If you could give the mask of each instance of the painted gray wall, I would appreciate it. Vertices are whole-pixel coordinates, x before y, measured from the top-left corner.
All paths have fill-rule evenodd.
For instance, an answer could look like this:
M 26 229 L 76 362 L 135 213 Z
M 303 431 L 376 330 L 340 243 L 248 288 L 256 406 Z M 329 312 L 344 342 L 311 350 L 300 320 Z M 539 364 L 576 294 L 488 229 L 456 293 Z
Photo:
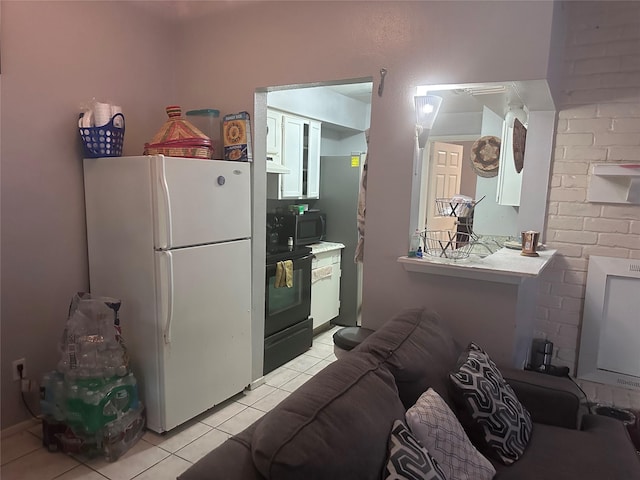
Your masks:
M 535 79 L 547 77 L 553 5 L 548 2 L 317 2 L 258 2 L 242 12 L 243 33 L 238 35 L 234 12 L 220 12 L 213 18 L 188 21 L 183 27 L 180 86 L 186 102 L 216 101 L 223 111 L 253 110 L 253 93 L 257 87 L 295 85 L 368 77 L 374 78 L 372 105 L 363 302 L 363 325 L 376 328 L 401 308 L 425 305 L 438 311 L 449 321 L 462 340 L 475 338 L 503 363 L 510 363 L 515 324 L 517 288 L 510 286 L 407 273 L 395 260 L 407 251 L 414 140 L 413 96 L 417 85 Z M 388 69 L 383 95 L 378 97 L 379 69 Z M 233 38 L 232 45 L 211 55 L 214 46 L 227 44 Z M 233 72 L 233 81 L 220 72 Z M 486 55 L 499 49 L 501 55 Z
M 28 374 L 37 379 L 42 373 L 54 369 L 59 359 L 57 345 L 64 328 L 70 300 L 75 292 L 89 290 L 82 168 L 82 154 L 77 127 L 80 104 L 95 98 L 119 102 L 126 116 L 124 155 L 138 155 L 166 119 L 164 107 L 175 102 L 175 77 L 166 62 L 177 54 L 170 36 L 170 21 L 146 16 L 143 11 L 123 2 L 36 2 L 2 1 L 2 47 L 1 121 L 2 125 L 1 230 L 2 400 L 2 429 L 28 417 L 19 397 L 19 383 L 12 380 L 11 361 L 26 357 Z M 30 403 L 37 409 L 37 395 Z
M 425 305 L 442 313 L 462 342 L 472 339 L 484 345 L 499 363 L 509 361 L 506 344 L 512 344 L 516 292 L 510 286 L 407 273 L 395 260 L 407 251 L 414 140 L 413 97 L 416 85 L 546 78 L 554 7 L 551 1 L 495 2 L 474 1 L 446 2 L 242 2 L 201 18 L 167 20 L 124 2 L 23 2 L 6 0 L 0 3 L 2 15 L 2 363 L 2 427 L 9 426 L 27 418 L 17 396 L 17 385 L 7 378 L 12 360 L 26 355 L 33 376 L 55 367 L 58 357 L 56 346 L 66 315 L 68 302 L 75 291 L 88 289 L 81 158 L 75 125 L 79 103 L 94 96 L 120 101 L 127 116 L 125 154 L 136 155 L 164 122 L 164 106 L 178 102 L 185 110 L 209 105 L 226 113 L 254 110 L 254 93 L 260 87 L 371 77 L 375 80 L 372 111 L 362 324 L 375 329 L 401 308 Z M 254 248 L 254 293 L 259 294 L 260 268 L 265 258 Z M 388 69 L 383 96 L 376 95 L 380 68 Z M 265 176 L 254 164 L 255 191 L 260 192 Z M 253 213 L 264 219 L 265 205 L 256 197 Z M 254 224 L 254 235 L 264 239 L 264 224 Z M 257 336 L 261 333 L 257 314 L 254 327 Z

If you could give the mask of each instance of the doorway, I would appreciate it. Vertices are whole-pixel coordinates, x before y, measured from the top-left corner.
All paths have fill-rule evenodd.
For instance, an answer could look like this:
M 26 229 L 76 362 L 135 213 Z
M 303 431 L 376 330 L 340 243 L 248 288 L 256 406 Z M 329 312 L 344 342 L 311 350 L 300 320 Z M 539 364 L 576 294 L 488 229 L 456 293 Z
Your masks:
M 449 216 L 442 216 L 439 212 L 437 206 L 438 199 L 451 198 L 460 194 L 461 177 L 462 173 L 463 147 L 455 144 L 434 141 L 431 145 L 429 163 L 428 184 L 427 191 L 432 200 L 428 202 L 427 213 L 425 223 L 428 230 L 436 231 L 443 230 L 453 230 L 455 226 L 455 217 Z
M 357 201 L 361 171 L 367 149 L 365 135 L 370 123 L 372 78 L 297 85 L 268 87 L 256 92 L 254 122 L 255 126 L 254 169 L 258 172 L 253 180 L 266 186 L 254 189 L 257 196 L 263 192 L 263 214 L 258 207 L 254 211 L 255 216 L 288 211 L 290 206 L 303 204 L 304 208 L 320 210 L 327 214 L 326 241 L 345 245 L 341 252 L 339 314 L 323 327 L 338 325 L 349 326 L 359 324 L 362 296 L 362 264 L 354 264 L 354 254 L 357 241 Z M 274 169 L 271 163 L 266 169 L 268 155 L 272 161 L 274 148 L 267 139 L 267 120 L 271 129 L 280 127 L 273 121 L 283 115 L 287 118 L 299 118 L 313 126 L 319 124 L 320 135 L 319 156 L 319 191 L 315 195 L 312 189 L 301 190 L 300 195 L 292 194 L 282 195 L 279 186 L 288 173 L 283 173 L 289 166 L 283 157 L 278 158 L 280 166 Z M 340 178 L 341 188 L 336 188 L 336 178 Z M 266 238 L 266 227 L 264 235 L 257 234 L 256 239 Z M 281 150 L 280 155 L 286 154 L 286 150 Z
M 457 193 L 474 199 L 476 195 L 476 175 L 473 170 L 469 158 L 472 146 L 477 137 L 470 135 L 455 135 L 453 136 L 434 136 L 429 138 L 422 160 L 421 171 L 421 185 L 418 228 L 422 230 L 449 230 L 454 229 L 455 217 L 439 217 L 436 205 L 436 198 L 448 198 Z M 456 162 L 455 166 L 450 164 Z M 459 176 L 456 180 L 454 176 Z

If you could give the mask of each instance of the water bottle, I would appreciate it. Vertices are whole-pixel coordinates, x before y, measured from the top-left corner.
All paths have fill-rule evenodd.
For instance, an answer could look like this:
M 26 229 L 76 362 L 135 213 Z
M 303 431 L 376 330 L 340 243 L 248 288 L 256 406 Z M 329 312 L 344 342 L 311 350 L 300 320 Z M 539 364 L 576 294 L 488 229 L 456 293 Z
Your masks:
M 40 398 L 41 410 L 44 416 L 52 418 L 58 421 L 64 420 L 64 398 L 65 400 L 63 375 L 56 371 L 43 374 L 40 390 Z
M 80 387 L 76 384 L 73 384 L 67 387 L 67 394 L 65 414 L 66 420 L 72 428 L 75 427 L 82 427 L 83 423 L 83 410 L 84 408 L 82 404 L 81 391 Z
M 422 240 L 420 232 L 417 228 L 415 232 L 411 237 L 408 255 L 410 257 L 417 257 L 418 250 L 420 250 L 420 257 L 422 254 L 422 245 L 421 247 Z
M 136 408 L 128 410 L 124 415 L 107 424 L 103 430 L 103 436 L 102 440 L 103 448 L 103 453 L 107 461 L 114 462 L 142 437 L 144 433 L 145 418 L 143 406 L 139 403 Z
M 61 422 L 65 420 L 66 389 L 66 386 L 64 380 L 64 376 L 58 372 L 55 380 L 53 384 L 53 396 L 55 404 L 53 415 L 55 420 Z
M 45 373 L 42 377 L 40 389 L 40 401 L 41 411 L 43 415 L 48 416 L 53 416 L 54 405 L 53 388 L 53 381 L 51 373 Z

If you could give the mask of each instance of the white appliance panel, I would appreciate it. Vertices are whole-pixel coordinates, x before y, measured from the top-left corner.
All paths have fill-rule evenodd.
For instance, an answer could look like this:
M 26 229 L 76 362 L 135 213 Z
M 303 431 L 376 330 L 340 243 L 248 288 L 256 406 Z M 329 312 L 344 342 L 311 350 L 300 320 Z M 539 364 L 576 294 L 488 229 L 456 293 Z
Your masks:
M 161 376 L 160 380 L 164 401 L 164 416 L 160 431 L 169 430 L 242 391 L 251 381 L 251 261 L 250 239 L 224 243 L 156 252 L 158 298 L 159 302 L 158 330 L 162 332 Z
M 138 382 L 140 396 L 145 406 L 148 425 L 159 425 L 160 397 L 158 375 L 159 345 L 157 341 L 156 316 L 155 261 L 153 247 L 153 209 L 151 203 L 150 165 L 146 157 L 114 157 L 112 158 L 84 159 L 84 178 L 90 287 L 92 294 L 114 297 L 121 300 L 120 318 L 122 333 L 131 361 L 131 369 Z
M 606 280 L 605 298 L 602 322 L 600 328 L 600 340 L 598 354 L 598 368 L 614 372 L 622 373 L 640 378 L 640 355 L 638 355 L 638 343 L 640 339 L 640 323 L 637 312 L 640 312 L 640 297 L 638 293 L 638 279 L 621 277 L 610 275 Z
M 633 389 L 640 389 L 640 351 L 637 346 L 640 333 L 640 324 L 637 312 L 640 308 L 637 292 L 640 291 L 640 264 L 637 260 L 597 256 L 591 255 L 589 261 L 580 344 L 580 350 L 577 373 L 578 378 Z
M 155 210 L 155 248 L 164 249 L 213 243 L 251 237 L 251 202 L 250 167 L 248 163 L 155 156 L 153 160 Z
M 241 391 L 251 380 L 250 307 L 250 167 L 247 163 L 211 161 L 155 156 L 84 159 L 85 195 L 91 292 L 122 299 L 121 324 L 131 361 L 131 368 L 138 381 L 140 396 L 146 408 L 148 429 L 163 433 Z M 190 244 L 211 243 L 210 245 L 157 252 L 158 238 L 175 240 L 161 245 L 167 249 L 184 242 Z M 165 343 L 165 330 L 171 285 L 174 313 L 169 344 Z M 224 177 L 224 186 L 217 182 L 218 176 Z M 228 243 L 212 243 L 239 238 Z M 170 272 L 174 283 L 167 282 Z

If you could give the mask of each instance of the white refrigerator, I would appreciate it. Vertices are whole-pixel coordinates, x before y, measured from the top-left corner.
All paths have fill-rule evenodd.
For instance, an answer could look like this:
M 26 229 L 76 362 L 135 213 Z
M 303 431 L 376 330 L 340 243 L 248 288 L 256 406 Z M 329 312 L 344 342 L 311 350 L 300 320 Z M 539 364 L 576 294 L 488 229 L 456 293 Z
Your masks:
M 159 433 L 170 430 L 240 392 L 251 382 L 251 196 L 250 167 L 248 163 L 157 156 L 149 156 L 84 159 L 84 173 L 90 288 L 92 293 L 121 299 L 120 321 L 123 336 L 146 410 L 148 428 Z

